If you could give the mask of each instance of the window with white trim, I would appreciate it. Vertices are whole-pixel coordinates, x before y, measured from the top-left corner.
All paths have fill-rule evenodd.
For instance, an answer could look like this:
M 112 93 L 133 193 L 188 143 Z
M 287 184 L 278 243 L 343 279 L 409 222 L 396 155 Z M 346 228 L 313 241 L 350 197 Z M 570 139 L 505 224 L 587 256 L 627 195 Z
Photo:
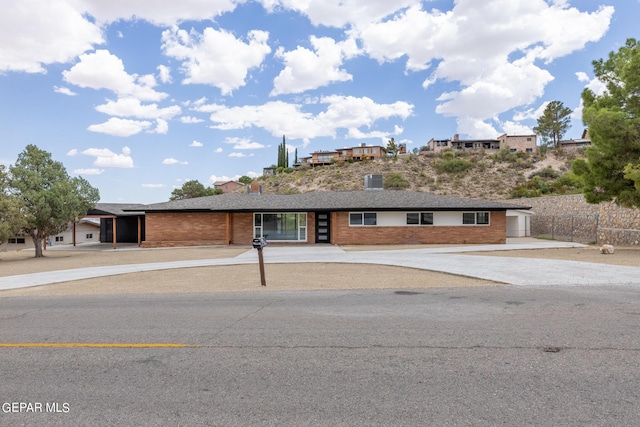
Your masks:
M 433 225 L 433 212 L 408 212 L 406 215 L 406 225 Z
M 284 213 L 254 213 L 254 238 L 264 237 L 269 241 L 307 241 L 307 213 Z
M 489 225 L 490 221 L 490 212 L 463 212 L 463 225 Z
M 373 212 L 349 212 L 349 226 L 373 226 L 377 225 L 377 213 Z

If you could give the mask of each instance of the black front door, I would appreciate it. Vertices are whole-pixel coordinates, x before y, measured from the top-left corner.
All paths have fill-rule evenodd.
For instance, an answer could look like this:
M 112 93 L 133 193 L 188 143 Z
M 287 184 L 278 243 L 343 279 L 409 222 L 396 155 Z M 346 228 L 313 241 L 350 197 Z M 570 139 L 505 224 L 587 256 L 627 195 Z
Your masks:
M 315 212 L 315 225 L 316 243 L 330 243 L 330 212 L 324 211 L 320 212 Z

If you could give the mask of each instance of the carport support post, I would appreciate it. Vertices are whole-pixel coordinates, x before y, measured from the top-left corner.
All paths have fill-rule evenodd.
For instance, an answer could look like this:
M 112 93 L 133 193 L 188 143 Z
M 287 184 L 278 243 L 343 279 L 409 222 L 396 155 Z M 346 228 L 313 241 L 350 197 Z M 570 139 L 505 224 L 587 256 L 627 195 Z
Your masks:
M 264 266 L 263 252 L 262 248 L 257 248 L 258 255 L 259 261 L 260 272 L 261 280 L 261 286 L 266 286 L 266 282 Z

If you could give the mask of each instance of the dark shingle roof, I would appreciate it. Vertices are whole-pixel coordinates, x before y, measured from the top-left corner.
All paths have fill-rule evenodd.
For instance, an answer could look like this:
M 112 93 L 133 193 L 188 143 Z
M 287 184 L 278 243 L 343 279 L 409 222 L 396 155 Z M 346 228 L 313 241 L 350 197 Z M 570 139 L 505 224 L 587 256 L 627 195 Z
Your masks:
M 126 216 L 143 215 L 145 205 L 139 204 L 108 203 L 97 203 L 94 208 L 89 210 L 86 215 L 105 215 Z
M 226 194 L 139 206 L 135 208 L 149 212 L 206 211 L 238 212 L 301 211 L 299 212 L 324 210 L 341 211 L 367 210 L 372 211 L 397 210 L 501 210 L 514 209 L 530 209 L 530 207 L 498 201 L 493 201 L 443 196 L 420 192 L 402 191 L 382 191 L 371 190 L 367 191 L 329 192 L 313 192 L 289 195 L 269 194 Z

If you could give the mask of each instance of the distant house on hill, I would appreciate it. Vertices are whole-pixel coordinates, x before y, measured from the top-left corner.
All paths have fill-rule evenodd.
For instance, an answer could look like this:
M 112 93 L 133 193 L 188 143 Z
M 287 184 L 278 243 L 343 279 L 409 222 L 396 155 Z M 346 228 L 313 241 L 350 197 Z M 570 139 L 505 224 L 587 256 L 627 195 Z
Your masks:
M 587 147 L 591 145 L 591 141 L 589 137 L 588 129 L 585 129 L 582 134 L 581 138 L 575 139 L 563 140 L 559 141 L 559 147 L 569 150 L 573 150 L 584 147 Z
M 460 150 L 481 150 L 499 151 L 506 148 L 513 152 L 535 152 L 537 149 L 537 138 L 535 134 L 529 135 L 510 135 L 504 134 L 495 139 L 460 139 L 457 133 L 453 138 L 438 140 L 432 138 L 427 144 L 428 150 L 434 152 L 439 152 L 447 149 Z
M 243 188 L 246 187 L 242 183 L 235 181 L 217 181 L 213 183 L 214 188 L 218 188 L 219 189 L 224 193 L 230 193 L 235 191 L 239 189 L 239 188 Z
M 382 146 L 369 146 L 365 144 L 354 147 L 349 147 L 341 148 L 330 151 L 329 150 L 312 152 L 310 156 L 300 158 L 299 163 L 295 166 L 305 165 L 305 164 L 313 167 L 318 166 L 328 165 L 340 160 L 347 161 L 353 161 L 372 160 L 387 157 L 387 149 Z

